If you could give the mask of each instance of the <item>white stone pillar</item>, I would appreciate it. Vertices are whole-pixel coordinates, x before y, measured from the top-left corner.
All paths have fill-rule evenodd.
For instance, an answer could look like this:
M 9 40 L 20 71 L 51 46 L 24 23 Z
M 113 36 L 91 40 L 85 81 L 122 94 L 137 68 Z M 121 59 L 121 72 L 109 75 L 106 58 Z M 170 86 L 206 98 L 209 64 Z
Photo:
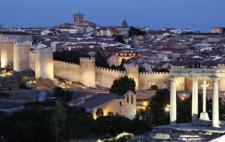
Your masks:
M 192 120 L 197 120 L 198 118 L 198 79 L 195 77 L 193 77 L 192 86 Z
M 176 79 L 175 77 L 171 77 L 170 84 L 170 124 L 175 124 L 177 119 L 177 104 L 176 99 L 177 101 L 176 96 Z
M 213 104 L 212 109 L 212 126 L 215 127 L 219 127 L 219 93 L 218 78 L 216 77 L 214 78 L 213 79 L 213 97 L 212 104 L 213 102 L 212 106 Z
M 208 82 L 205 80 L 204 80 L 202 85 L 201 85 L 203 93 L 202 98 L 202 103 L 203 107 L 202 105 L 203 110 L 204 111 L 200 113 L 200 120 L 209 121 L 209 117 L 207 112 L 206 111 L 206 99 L 207 87 L 210 85 L 206 83 Z

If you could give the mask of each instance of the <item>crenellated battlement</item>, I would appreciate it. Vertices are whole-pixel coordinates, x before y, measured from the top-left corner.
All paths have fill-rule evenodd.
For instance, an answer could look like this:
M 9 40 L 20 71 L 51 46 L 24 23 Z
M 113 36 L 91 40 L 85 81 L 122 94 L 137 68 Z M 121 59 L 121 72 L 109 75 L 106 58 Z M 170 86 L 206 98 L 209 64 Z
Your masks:
M 80 65 L 78 64 L 68 62 L 56 60 L 54 60 L 54 64 L 62 65 L 70 67 L 80 67 Z
M 143 72 L 139 73 L 139 66 L 135 64 L 124 64 L 125 71 L 120 71 L 122 70 L 100 67 L 95 66 L 95 58 L 91 57 L 86 57 L 80 58 L 80 64 L 78 64 L 62 61 L 57 60 L 53 60 L 52 48 L 41 48 L 34 50 L 30 50 L 30 48 L 24 48 L 27 47 L 31 47 L 33 43 L 28 41 L 20 42 L 15 39 L 10 38 L 6 36 L 0 36 L 0 44 L 2 44 L 4 48 L 1 49 L 1 67 L 3 68 L 7 66 L 8 64 L 13 63 L 14 71 L 22 71 L 28 69 L 35 71 L 35 78 L 48 78 L 53 79 L 55 75 L 57 77 L 72 81 L 79 82 L 85 86 L 94 88 L 98 86 L 110 88 L 113 83 L 113 81 L 125 75 L 133 78 L 136 84 L 136 90 L 146 90 L 150 88 L 151 82 L 162 88 L 165 88 L 169 79 L 169 73 L 163 72 Z M 173 66 L 172 69 L 183 69 L 185 66 Z M 218 68 L 225 68 L 225 65 L 218 65 Z
M 165 72 L 140 72 L 140 75 L 144 76 L 153 75 L 169 75 L 169 73 Z
M 0 37 L 0 41 L 3 43 L 12 43 L 16 42 L 16 40 L 5 36 L 1 36 L 3 37 Z
M 88 62 L 92 63 L 95 62 L 95 58 L 91 57 L 82 57 L 81 59 L 80 57 L 80 62 Z
M 123 71 L 122 71 L 114 69 L 107 68 L 101 67 L 96 67 L 96 70 L 106 72 L 116 73 L 120 73 L 123 74 L 125 72 Z
M 27 41 L 25 42 L 14 42 L 14 45 L 17 46 L 32 46 L 32 42 Z
M 225 69 L 225 64 L 218 64 L 217 68 L 221 69 Z

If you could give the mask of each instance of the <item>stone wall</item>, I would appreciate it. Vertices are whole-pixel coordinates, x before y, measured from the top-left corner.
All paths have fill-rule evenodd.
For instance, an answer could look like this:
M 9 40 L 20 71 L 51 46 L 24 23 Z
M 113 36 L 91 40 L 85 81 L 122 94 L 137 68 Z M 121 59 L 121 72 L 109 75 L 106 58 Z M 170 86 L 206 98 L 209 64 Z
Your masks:
M 6 38 L 2 38 L 4 39 L 1 39 L 1 44 L 0 42 L 1 46 L 1 67 L 4 68 L 8 65 L 13 63 L 13 55 L 14 41 L 10 39 Z
M 85 86 L 90 87 L 94 87 L 92 88 L 96 87 L 96 76 L 95 63 L 95 59 L 93 58 L 80 58 L 80 70 L 79 74 L 80 78 L 80 82 Z
M 15 43 L 14 42 L 14 46 L 13 53 L 14 51 L 13 66 L 14 70 L 20 72 L 18 71 L 23 71 L 29 69 L 29 52 L 31 48 L 32 44 L 31 42 L 17 43 L 19 42 Z
M 136 90 L 137 90 L 141 89 L 139 87 L 139 81 L 140 83 L 139 79 L 140 81 L 139 74 L 139 69 L 138 65 L 128 64 L 129 65 L 125 65 L 125 75 L 133 79 L 134 79 L 134 80 L 136 84 Z
M 142 90 L 146 90 L 150 89 L 152 85 L 156 85 L 157 87 L 161 89 L 166 88 L 168 88 L 169 82 L 169 74 L 167 73 L 161 73 L 147 72 L 143 72 L 145 73 L 140 73 L 139 78 L 139 87 L 140 85 L 139 89 Z
M 30 70 L 35 71 L 35 66 L 36 56 L 36 52 L 32 51 L 30 51 L 29 54 L 29 69 L 32 69 Z
M 45 78 L 52 79 L 53 81 L 54 77 L 54 69 L 53 58 L 53 54 L 51 50 L 53 49 L 50 48 L 39 48 L 41 49 L 37 49 L 35 66 L 35 77 L 36 79 L 41 78 Z
M 68 63 L 60 61 L 54 61 L 54 75 L 57 77 L 72 81 L 76 82 L 80 82 L 80 76 L 79 74 L 80 70 L 80 66 L 76 64 Z
M 98 67 L 96 67 L 96 83 L 99 87 L 100 86 L 107 88 L 110 88 L 113 83 L 114 80 L 120 78 L 121 76 L 125 76 L 125 72 L 111 69 L 104 68 Z
M 28 68 L 34 71 L 36 78 L 45 78 L 54 79 L 54 76 L 64 79 L 72 81 L 79 82 L 88 87 L 94 87 L 99 86 L 107 88 L 110 88 L 113 83 L 113 81 L 125 75 L 133 78 L 136 84 L 136 90 L 145 90 L 149 89 L 151 85 L 155 83 L 159 88 L 165 88 L 168 86 L 169 78 L 168 74 L 160 73 L 138 73 L 138 66 L 134 65 L 125 65 L 126 70 L 124 71 L 115 70 L 98 67 L 95 66 L 95 58 L 80 58 L 80 65 L 74 64 L 58 61 L 53 61 L 52 52 L 50 48 L 38 49 L 32 51 L 29 49 L 32 45 L 24 43 L 24 41 L 29 41 L 29 36 L 21 36 L 23 37 L 18 36 L 13 40 L 8 38 L 1 38 L 0 42 L 1 50 L 1 67 L 4 67 L 10 64 L 14 63 L 14 71 L 20 71 L 24 70 Z M 23 41 L 21 43 L 18 41 Z

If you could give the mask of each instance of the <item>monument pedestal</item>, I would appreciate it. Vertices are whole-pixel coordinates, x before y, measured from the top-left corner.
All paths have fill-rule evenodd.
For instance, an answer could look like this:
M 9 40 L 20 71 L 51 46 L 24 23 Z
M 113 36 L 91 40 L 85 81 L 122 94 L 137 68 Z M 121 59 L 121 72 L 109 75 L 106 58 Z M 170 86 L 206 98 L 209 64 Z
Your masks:
M 207 112 L 201 112 L 200 114 L 200 118 L 198 119 L 205 121 L 210 121 L 209 116 Z

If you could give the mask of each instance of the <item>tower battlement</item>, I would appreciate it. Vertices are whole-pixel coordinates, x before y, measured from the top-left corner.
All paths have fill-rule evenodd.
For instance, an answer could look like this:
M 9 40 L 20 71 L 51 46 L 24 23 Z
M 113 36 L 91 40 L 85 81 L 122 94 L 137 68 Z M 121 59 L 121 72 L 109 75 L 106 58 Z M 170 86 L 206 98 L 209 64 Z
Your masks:
M 13 43 L 17 40 L 10 38 L 9 38 L 5 36 L 1 36 L 3 37 L 0 37 L 0 41 L 4 43 L 12 42 Z
M 27 41 L 25 42 L 14 42 L 14 45 L 17 46 L 32 46 L 32 42 Z

